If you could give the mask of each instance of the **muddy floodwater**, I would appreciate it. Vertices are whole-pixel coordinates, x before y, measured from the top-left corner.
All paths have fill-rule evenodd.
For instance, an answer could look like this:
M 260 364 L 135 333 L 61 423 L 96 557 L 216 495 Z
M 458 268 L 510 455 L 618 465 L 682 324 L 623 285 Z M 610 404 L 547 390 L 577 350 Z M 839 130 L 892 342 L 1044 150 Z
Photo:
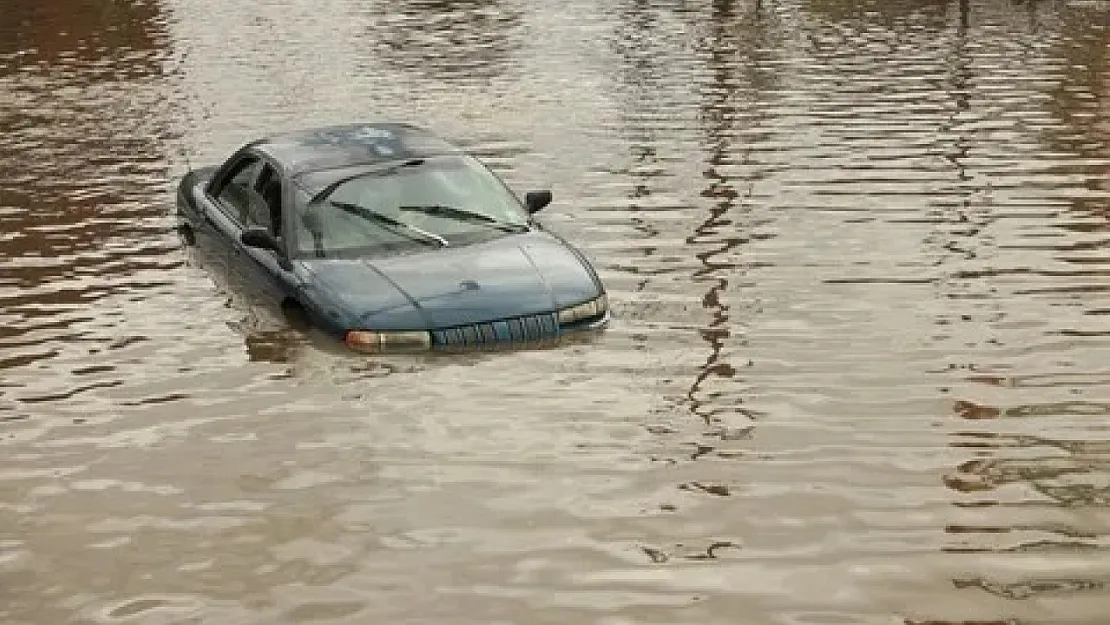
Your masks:
M 1110 3 L 1097 0 L 257 0 L 3 0 L 0 10 L 0 624 L 477 624 L 1104 625 L 1110 615 Z M 603 334 L 551 348 L 432 356 L 358 357 L 292 327 L 231 287 L 174 233 L 174 187 L 187 168 L 216 163 L 244 142 L 271 131 L 360 120 L 409 120 L 470 148 L 519 192 L 550 187 L 556 200 L 538 217 L 589 255 L 609 290 L 615 319 Z

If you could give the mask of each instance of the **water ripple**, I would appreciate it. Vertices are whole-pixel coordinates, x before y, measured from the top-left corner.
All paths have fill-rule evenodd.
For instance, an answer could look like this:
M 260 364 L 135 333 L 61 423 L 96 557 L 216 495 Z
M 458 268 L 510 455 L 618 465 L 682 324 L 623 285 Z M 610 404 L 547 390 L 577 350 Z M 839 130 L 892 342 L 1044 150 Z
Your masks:
M 732 0 L 277 2 L 234 5 L 207 0 L 96 0 L 62 5 L 9 0 L 0 22 L 0 295 L 0 621 L 16 623 L 592 622 L 811 623 L 1100 623 L 1106 614 L 1110 488 L 1107 250 L 1110 150 L 1110 7 L 1098 2 Z M 174 185 L 186 168 L 215 162 L 261 132 L 370 117 L 416 121 L 470 148 L 519 191 L 550 187 L 556 200 L 539 218 L 582 248 L 608 284 L 615 317 L 610 331 L 585 341 L 497 353 L 363 359 L 296 329 L 231 287 L 209 259 L 181 248 L 171 218 Z

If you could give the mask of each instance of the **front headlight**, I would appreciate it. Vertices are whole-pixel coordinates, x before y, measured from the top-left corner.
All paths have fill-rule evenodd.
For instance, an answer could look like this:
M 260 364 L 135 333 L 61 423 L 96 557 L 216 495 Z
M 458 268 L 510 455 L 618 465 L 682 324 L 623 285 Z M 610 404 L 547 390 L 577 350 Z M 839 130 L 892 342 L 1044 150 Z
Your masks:
M 378 353 L 390 351 L 401 351 L 426 350 L 431 348 L 431 334 L 426 331 L 383 331 L 351 330 L 346 333 L 344 340 L 348 347 L 357 351 L 371 353 Z
M 607 312 L 608 308 L 607 294 L 603 294 L 596 298 L 587 302 L 563 309 L 558 312 L 558 322 L 562 325 L 567 325 L 582 320 L 600 316 Z

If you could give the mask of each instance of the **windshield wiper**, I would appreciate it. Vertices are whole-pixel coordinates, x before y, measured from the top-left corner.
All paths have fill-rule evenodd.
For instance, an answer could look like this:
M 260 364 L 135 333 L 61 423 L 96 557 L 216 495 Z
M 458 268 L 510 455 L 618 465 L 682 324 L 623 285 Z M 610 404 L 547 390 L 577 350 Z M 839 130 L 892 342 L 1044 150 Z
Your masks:
M 381 176 L 397 171 L 398 169 L 422 165 L 426 161 L 422 158 L 416 158 L 404 161 L 382 169 L 367 171 L 362 171 L 339 179 L 329 184 L 319 191 L 309 200 L 308 204 L 313 204 L 318 202 L 332 193 L 336 188 L 353 180 L 364 177 Z
M 408 205 L 398 207 L 402 211 L 416 211 L 428 214 L 454 217 L 460 220 L 481 223 L 502 230 L 512 232 L 524 232 L 530 230 L 526 224 L 517 224 L 501 221 L 488 215 L 445 205 Z
M 367 208 L 356 204 L 339 201 L 329 201 L 328 203 L 349 213 L 381 223 L 387 224 L 396 228 L 402 228 L 414 231 L 425 238 L 418 238 L 408 237 L 413 240 L 426 242 L 430 239 L 436 241 L 440 246 L 445 247 L 449 245 L 448 241 L 442 236 L 435 234 Z

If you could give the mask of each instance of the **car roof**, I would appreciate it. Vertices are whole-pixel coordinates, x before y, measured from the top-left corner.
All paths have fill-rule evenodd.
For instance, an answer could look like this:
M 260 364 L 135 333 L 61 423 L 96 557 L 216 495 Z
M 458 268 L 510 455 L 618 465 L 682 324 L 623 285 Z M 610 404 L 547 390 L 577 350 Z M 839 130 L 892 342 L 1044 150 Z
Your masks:
M 390 161 L 423 158 L 443 154 L 463 154 L 462 149 L 424 129 L 407 123 L 389 122 L 385 123 L 356 123 L 326 126 L 296 130 L 272 135 L 256 140 L 249 145 L 282 165 L 289 176 L 320 170 L 365 165 L 373 165 Z

